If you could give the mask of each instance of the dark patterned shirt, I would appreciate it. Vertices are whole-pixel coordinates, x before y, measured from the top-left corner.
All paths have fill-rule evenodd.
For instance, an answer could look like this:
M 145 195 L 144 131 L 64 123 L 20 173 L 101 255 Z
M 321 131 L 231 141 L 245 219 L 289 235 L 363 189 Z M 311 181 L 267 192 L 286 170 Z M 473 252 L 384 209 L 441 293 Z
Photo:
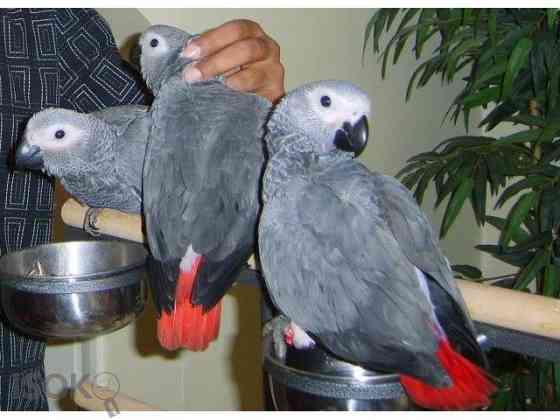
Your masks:
M 48 242 L 52 239 L 53 183 L 51 179 L 37 173 L 12 170 L 13 154 L 26 123 L 32 114 L 48 107 L 61 107 L 83 112 L 90 112 L 109 106 L 145 102 L 144 87 L 140 80 L 120 58 L 110 29 L 101 16 L 91 9 L 0 9 L 0 254 L 18 249 Z M 45 346 L 43 341 L 23 335 L 13 330 L 0 316 L 0 406 L 2 410 L 46 409 L 43 365 Z

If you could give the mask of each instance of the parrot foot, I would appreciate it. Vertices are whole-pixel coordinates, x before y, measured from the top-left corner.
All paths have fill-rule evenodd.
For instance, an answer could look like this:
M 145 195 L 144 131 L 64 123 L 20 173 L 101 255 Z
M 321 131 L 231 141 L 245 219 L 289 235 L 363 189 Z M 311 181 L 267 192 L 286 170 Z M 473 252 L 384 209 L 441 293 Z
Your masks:
M 99 230 L 96 225 L 98 220 L 99 215 L 102 210 L 95 208 L 88 208 L 85 215 L 83 224 L 83 228 L 86 232 L 92 236 L 96 237 L 100 236 Z
M 285 328 L 284 332 L 286 341 L 289 345 L 293 345 L 296 349 L 301 350 L 306 350 L 315 347 L 315 341 L 300 327 L 291 321 L 290 325 Z
M 264 325 L 263 330 L 263 336 L 268 336 L 266 335 L 272 334 L 272 340 L 274 347 L 274 352 L 276 357 L 284 362 L 286 356 L 288 344 L 286 340 L 285 334 L 291 323 L 290 319 L 283 315 L 279 315 L 268 322 Z
M 303 329 L 293 322 L 287 317 L 283 315 L 280 315 L 266 323 L 263 329 L 263 336 L 272 333 L 272 339 L 273 341 L 275 354 L 277 358 L 284 361 L 286 356 L 288 346 L 292 346 L 299 350 L 304 350 L 309 349 L 315 346 L 315 342 Z

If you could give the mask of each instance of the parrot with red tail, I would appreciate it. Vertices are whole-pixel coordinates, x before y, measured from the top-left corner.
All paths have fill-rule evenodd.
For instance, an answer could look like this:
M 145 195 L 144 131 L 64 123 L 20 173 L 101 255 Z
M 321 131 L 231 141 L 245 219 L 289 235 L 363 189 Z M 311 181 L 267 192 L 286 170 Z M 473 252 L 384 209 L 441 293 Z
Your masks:
M 143 171 L 143 210 L 147 240 L 151 253 L 148 262 L 151 289 L 158 314 L 157 332 L 160 345 L 169 350 L 184 348 L 194 351 L 204 350 L 219 334 L 222 298 L 235 281 L 238 273 L 247 265 L 247 260 L 256 249 L 256 229 L 259 210 L 259 182 L 264 165 L 264 125 L 271 105 L 266 99 L 230 89 L 219 79 L 189 83 L 183 79 L 182 72 L 192 61 L 181 54 L 193 36 L 179 29 L 163 25 L 155 25 L 145 31 L 139 39 L 141 71 L 148 87 L 155 93 L 151 111 L 152 125 L 148 140 Z
M 263 179 L 263 208 L 259 226 L 259 254 L 265 282 L 272 301 L 282 314 L 265 327 L 265 332 L 272 332 L 278 357 L 285 357 L 286 343 L 301 350 L 318 344 L 339 358 L 375 371 L 398 373 L 403 387 L 410 398 L 418 405 L 429 409 L 450 410 L 477 409 L 488 405 L 496 386 L 486 370 L 487 360 L 476 338 L 476 332 L 447 260 L 443 254 L 429 222 L 408 190 L 395 179 L 370 170 L 354 158 L 364 150 L 368 139 L 371 104 L 367 93 L 350 83 L 341 81 L 312 82 L 291 92 L 275 107 L 267 126 L 266 144 L 270 155 Z

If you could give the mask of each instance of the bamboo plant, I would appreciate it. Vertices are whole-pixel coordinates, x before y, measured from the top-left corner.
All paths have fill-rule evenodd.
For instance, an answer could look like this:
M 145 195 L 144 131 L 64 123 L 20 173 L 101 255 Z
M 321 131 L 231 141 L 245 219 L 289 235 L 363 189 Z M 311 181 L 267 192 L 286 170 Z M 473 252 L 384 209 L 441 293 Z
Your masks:
M 511 265 L 515 280 L 513 288 L 558 298 L 560 291 L 560 91 L 560 14 L 558 9 L 458 9 L 379 9 L 367 23 L 364 40 L 364 53 L 370 48 L 380 56 L 382 77 L 386 76 L 390 64 L 396 64 L 407 46 L 411 46 L 419 64 L 411 75 L 406 93 L 406 101 L 415 89 L 420 89 L 436 76 L 444 85 L 461 79 L 465 84 L 443 117 L 464 124 L 466 135 L 445 139 L 433 149 L 410 158 L 397 176 L 412 191 L 421 205 L 429 185 L 434 185 L 436 194 L 435 206 L 446 205 L 439 236 L 444 237 L 452 227 L 458 215 L 469 203 L 479 227 L 488 224 L 501 231 L 497 243 L 477 245 L 477 249 Z M 492 409 L 550 409 L 560 407 L 560 365 L 499 352 L 496 358 L 502 385 Z M 481 107 L 487 111 L 479 126 L 484 135 L 469 135 L 469 121 L 472 113 L 481 111 Z M 480 280 L 482 273 L 475 267 L 455 265 L 455 270 L 466 277 Z M 493 136 L 492 129 L 506 123 L 514 127 L 513 135 Z M 506 204 L 512 205 L 506 217 L 498 217 L 495 212 Z

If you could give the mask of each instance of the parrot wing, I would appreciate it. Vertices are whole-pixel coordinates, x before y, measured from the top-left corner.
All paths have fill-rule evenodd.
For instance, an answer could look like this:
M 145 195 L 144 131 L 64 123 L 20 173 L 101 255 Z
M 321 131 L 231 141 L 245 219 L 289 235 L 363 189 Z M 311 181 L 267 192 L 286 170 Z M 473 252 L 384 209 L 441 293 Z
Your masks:
M 90 114 L 103 121 L 117 135 L 112 155 L 112 163 L 115 177 L 110 177 L 106 180 L 114 185 L 113 190 L 119 205 L 113 207 L 120 210 L 137 213 L 141 211 L 142 195 L 142 171 L 147 141 L 151 126 L 151 120 L 148 106 L 138 105 L 125 105 L 121 106 L 111 107 Z
M 436 282 L 428 281 L 432 301 L 436 308 L 436 313 L 451 342 L 462 352 L 469 355 L 472 359 L 482 366 L 487 366 L 487 360 L 476 341 L 476 332 L 465 303 L 448 262 L 438 245 L 438 241 L 429 221 L 418 205 L 410 191 L 394 178 L 380 174 L 376 176 L 381 205 L 384 213 L 384 217 L 401 249 L 410 262 Z
M 271 104 L 262 98 L 234 91 L 217 81 L 203 82 L 190 86 L 182 81 L 169 81 L 160 94 L 174 95 L 172 100 L 161 102 L 154 111 L 154 143 L 151 147 L 157 148 L 158 159 L 150 159 L 144 178 L 150 201 L 147 205 L 147 230 L 154 256 L 162 261 L 180 260 L 191 245 L 194 252 L 204 256 L 193 294 L 193 303 L 210 306 L 219 300 L 235 279 L 235 273 L 253 252 L 256 241 L 256 222 L 258 214 L 259 181 L 264 161 L 262 130 Z M 177 277 L 167 277 L 170 282 L 175 282 Z
M 117 133 L 117 135 L 121 135 L 128 127 L 131 124 L 139 118 L 144 118 L 149 111 L 149 107 L 142 105 L 123 105 L 119 106 L 105 108 L 91 113 L 91 115 L 102 120 L 113 128 Z

